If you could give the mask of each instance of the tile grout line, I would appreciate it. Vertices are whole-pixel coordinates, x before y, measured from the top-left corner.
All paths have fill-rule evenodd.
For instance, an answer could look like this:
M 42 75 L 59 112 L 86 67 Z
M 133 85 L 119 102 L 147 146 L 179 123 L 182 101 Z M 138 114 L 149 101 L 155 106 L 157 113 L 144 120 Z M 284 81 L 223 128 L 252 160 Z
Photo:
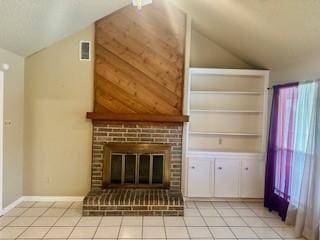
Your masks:
M 190 239 L 191 237 L 188 227 L 204 227 L 209 230 L 210 236 L 214 238 L 209 225 L 205 220 L 205 217 L 219 217 L 226 225 L 225 227 L 229 229 L 234 235 L 237 238 L 232 228 L 233 227 L 247 228 L 251 230 L 256 237 L 250 239 L 262 239 L 263 236 L 260 237 L 254 229 L 255 228 L 261 228 L 270 229 L 274 231 L 276 235 L 281 239 L 285 239 L 289 237 L 283 237 L 279 235 L 275 228 L 291 228 L 288 226 L 271 226 L 271 223 L 266 222 L 266 219 L 279 219 L 274 215 L 264 215 L 264 211 L 258 216 L 254 210 L 261 209 L 266 212 L 265 208 L 257 206 L 249 206 L 246 208 L 241 208 L 242 209 L 248 209 L 254 212 L 255 216 L 243 216 L 239 214 L 236 210 L 240 208 L 231 206 L 224 209 L 230 209 L 234 210 L 237 214 L 237 216 L 229 216 L 241 219 L 247 226 L 237 226 L 229 225 L 225 220 L 228 216 L 222 216 L 219 212 L 217 208 L 210 202 L 211 208 L 207 209 L 213 209 L 217 212 L 217 216 L 204 216 L 204 212 L 207 207 L 201 208 L 195 203 L 195 207 L 189 209 L 196 209 L 198 216 L 185 216 L 188 217 L 198 217 L 204 222 L 204 226 L 199 226 L 187 225 L 183 216 L 182 220 L 187 231 L 187 233 Z M 43 208 L 41 207 L 32 207 L 38 202 L 36 202 L 31 205 L 25 208 L 19 215 L 15 216 L 7 216 L 13 219 L 10 221 L 1 228 L 1 230 L 7 227 L 15 221 L 21 217 L 36 217 L 28 226 L 22 226 L 27 228 L 19 234 L 17 238 L 22 236 L 28 229 L 35 227 L 48 227 L 48 231 L 44 234 L 44 238 L 48 233 L 62 217 L 66 214 L 68 210 L 72 209 L 73 203 L 72 203 L 66 208 L 55 208 L 54 206 L 56 202 L 54 202 L 41 214 L 37 216 L 21 216 L 31 209 Z M 32 225 L 42 217 L 58 217 L 51 226 L 34 226 Z M 257 218 L 265 224 L 264 226 L 252 226 L 247 223 L 244 218 Z M 51 209 L 61 209 L 64 211 L 58 216 L 43 216 Z M 122 215 L 117 236 L 119 240 L 121 227 L 124 227 L 123 223 L 124 219 Z M 103 219 L 103 215 L 99 221 L 94 233 L 93 238 L 94 238 L 98 230 L 101 225 Z M 68 237 L 69 238 L 74 230 L 78 225 L 82 217 L 80 216 L 76 224 L 71 227 L 72 229 Z M 165 238 L 168 239 L 164 217 L 161 217 L 164 229 Z M 142 231 L 141 235 L 144 237 L 143 231 L 144 225 L 144 217 L 142 217 Z M 202 211 L 201 213 L 200 208 Z
M 211 204 L 213 208 L 216 212 L 219 218 L 220 216 L 224 222 L 225 222 L 217 209 L 211 201 Z M 210 234 L 213 239 L 214 239 L 214 236 L 209 227 L 210 226 L 207 227 Z M 203 216 L 202 217 L 203 219 L 206 225 L 207 225 L 207 224 Z M 202 215 L 200 211 L 199 210 L 200 214 L 201 215 Z
M 73 205 L 73 201 L 72 204 L 70 204 L 68 208 L 66 208 L 62 215 L 58 217 L 57 221 L 50 227 L 48 232 L 44 235 L 43 239 L 45 239 L 46 235 L 55 227 L 59 227 L 54 225 L 64 216 L 64 215 L 71 207 Z M 54 202 L 54 204 L 50 207 L 52 208 L 56 202 Z M 72 228 L 72 230 L 71 233 L 73 230 Z
M 23 235 L 26 231 L 28 231 L 34 222 L 40 218 L 49 208 L 50 210 L 50 207 L 48 207 L 47 210 L 46 210 L 41 214 L 37 216 L 35 216 L 36 218 L 31 224 L 31 225 L 27 226 L 26 229 L 17 236 L 16 239 Z M 33 207 L 37 202 L 36 202 L 27 208 L 29 209 L 25 211 L 18 217 L 23 217 L 22 215 L 30 209 L 33 209 Z M 49 228 L 47 232 L 43 235 L 43 237 L 49 232 L 50 228 Z M 36 208 L 36 207 L 34 208 L 35 210 Z M 51 205 L 52 206 L 54 203 Z M 32 217 L 31 215 L 30 217 Z
M 143 226 L 144 228 L 143 223 L 143 218 L 142 216 L 142 221 L 141 234 L 141 238 L 144 239 L 143 236 Z
M 33 206 L 37 203 L 35 201 L 33 204 L 27 208 L 28 209 L 24 211 L 19 217 L 24 217 L 22 215 L 30 209 L 32 209 L 32 205 Z M 30 227 L 31 225 L 30 226 L 26 226 L 26 229 L 17 236 L 16 238 L 18 238 L 24 234 Z M 41 216 L 41 213 L 38 217 L 37 215 L 35 221 Z
M 117 239 L 119 239 L 121 230 L 122 228 L 123 220 L 123 216 L 121 216 L 121 219 L 119 228 L 118 232 Z
M 187 225 L 184 217 L 182 218 L 185 225 L 185 227 L 187 231 L 187 233 L 189 237 L 190 240 L 191 238 L 191 236 Z M 200 214 L 199 210 L 198 211 Z
M 48 231 L 43 237 L 42 239 L 44 239 L 46 236 L 52 229 L 59 220 L 67 210 L 68 209 L 69 209 L 68 207 L 60 217 L 58 217 L 57 221 L 51 226 L 50 227 Z M 54 204 L 52 206 L 56 203 L 55 201 Z M 69 206 L 70 207 L 72 204 Z
M 169 239 L 167 237 L 166 227 L 165 226 L 164 216 L 162 216 L 162 221 L 164 230 L 165 238 L 165 239 Z
M 67 238 L 65 239 L 70 239 L 70 237 L 76 227 L 79 223 L 82 217 L 80 216 L 79 220 L 77 222 L 73 227 L 72 225 L 72 229 L 69 234 Z M 68 210 L 72 208 L 70 207 L 74 204 L 71 204 L 68 209 Z M 67 211 L 66 209 L 65 214 Z
M 98 228 L 99 228 L 102 221 L 103 216 L 101 216 L 101 217 L 95 231 L 91 239 L 95 239 L 96 234 L 98 230 Z M 81 219 L 81 218 L 80 217 L 80 219 Z
M 241 220 L 243 220 L 245 223 L 247 228 L 248 227 L 254 234 L 255 236 L 256 234 L 257 238 L 252 238 L 255 239 L 260 239 L 260 238 L 253 230 L 249 225 L 249 224 L 246 223 L 246 221 L 244 221 L 242 217 L 237 213 Z M 233 229 L 229 226 L 230 231 L 232 232 L 234 236 L 238 239 L 238 238 L 235 233 Z

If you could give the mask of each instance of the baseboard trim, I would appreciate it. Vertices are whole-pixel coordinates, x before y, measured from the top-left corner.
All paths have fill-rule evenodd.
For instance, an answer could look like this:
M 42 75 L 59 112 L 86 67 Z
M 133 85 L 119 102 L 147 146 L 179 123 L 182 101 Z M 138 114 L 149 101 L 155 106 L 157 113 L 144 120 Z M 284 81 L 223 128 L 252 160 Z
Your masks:
M 66 201 L 72 201 L 76 202 L 79 201 L 83 201 L 84 197 L 85 196 L 23 196 L 22 198 L 23 200 L 21 201 L 36 201 L 40 202 L 47 201 L 53 201 L 57 202 Z
M 0 210 L 0 216 L 2 216 L 14 208 L 22 202 L 24 197 L 19 197 L 19 198 L 10 204 L 6 207 Z
M 184 200 L 187 201 L 201 201 L 206 202 L 204 201 L 210 202 L 208 201 L 215 202 L 223 201 L 230 202 L 239 202 L 243 201 L 248 202 L 263 202 L 263 198 L 223 198 L 205 197 L 184 197 Z

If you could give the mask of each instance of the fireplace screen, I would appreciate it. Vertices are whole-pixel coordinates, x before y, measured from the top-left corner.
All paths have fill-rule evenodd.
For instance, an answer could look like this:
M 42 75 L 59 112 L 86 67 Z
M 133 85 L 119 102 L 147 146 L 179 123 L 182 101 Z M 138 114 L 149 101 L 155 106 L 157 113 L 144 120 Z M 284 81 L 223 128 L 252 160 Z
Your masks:
M 105 187 L 168 187 L 169 183 L 169 167 L 170 149 L 168 145 L 158 144 L 106 144 L 105 151 L 104 172 L 103 174 Z
M 113 153 L 111 156 L 111 176 L 110 183 L 113 184 L 163 184 L 164 158 L 164 154 L 125 154 Z

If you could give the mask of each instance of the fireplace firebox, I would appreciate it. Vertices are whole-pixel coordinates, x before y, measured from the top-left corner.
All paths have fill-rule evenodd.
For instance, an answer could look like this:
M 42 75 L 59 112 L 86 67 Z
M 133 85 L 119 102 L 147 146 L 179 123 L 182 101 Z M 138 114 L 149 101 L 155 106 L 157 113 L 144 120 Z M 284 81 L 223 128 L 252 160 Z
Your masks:
M 106 188 L 169 188 L 170 182 L 169 175 L 170 177 L 170 152 L 171 146 L 166 144 L 105 144 L 104 148 L 103 187 Z

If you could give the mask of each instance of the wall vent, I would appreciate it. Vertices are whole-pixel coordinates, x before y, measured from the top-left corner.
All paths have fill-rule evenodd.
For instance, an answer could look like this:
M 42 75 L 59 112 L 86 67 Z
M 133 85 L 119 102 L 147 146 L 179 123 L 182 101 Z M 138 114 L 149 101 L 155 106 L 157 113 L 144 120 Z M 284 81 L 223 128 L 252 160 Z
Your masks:
M 80 61 L 90 61 L 91 59 L 91 42 L 89 41 L 80 41 Z

